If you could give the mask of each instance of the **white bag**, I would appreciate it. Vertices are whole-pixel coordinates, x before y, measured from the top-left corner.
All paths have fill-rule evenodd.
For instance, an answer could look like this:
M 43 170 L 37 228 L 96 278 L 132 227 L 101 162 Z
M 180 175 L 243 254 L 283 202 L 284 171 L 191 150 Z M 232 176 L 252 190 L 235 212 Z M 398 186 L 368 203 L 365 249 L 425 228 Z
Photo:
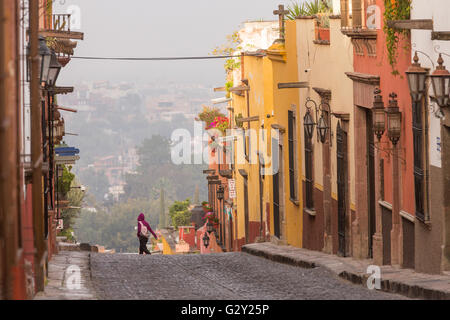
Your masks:
M 148 238 L 149 236 L 149 232 L 146 226 L 140 221 L 139 223 L 141 224 L 141 229 L 140 234 L 145 237 Z

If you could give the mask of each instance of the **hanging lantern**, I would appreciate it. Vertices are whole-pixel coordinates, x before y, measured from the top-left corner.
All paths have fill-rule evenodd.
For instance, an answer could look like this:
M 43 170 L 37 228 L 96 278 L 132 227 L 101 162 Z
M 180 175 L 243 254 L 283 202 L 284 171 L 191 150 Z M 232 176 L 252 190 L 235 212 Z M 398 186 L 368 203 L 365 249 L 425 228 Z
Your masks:
M 315 124 L 311 114 L 310 110 L 308 110 L 304 118 L 304 126 L 306 135 L 308 139 L 312 139 L 314 128 Z
M 202 239 L 203 241 L 203 245 L 204 243 L 205 248 L 208 248 L 210 242 L 210 238 L 208 236 L 206 232 L 205 233 Z
M 217 192 L 217 199 L 219 200 L 223 200 L 224 198 L 224 189 L 222 185 L 219 185 Z
M 400 138 L 401 134 L 401 122 L 402 116 L 400 111 L 398 107 L 397 94 L 391 92 L 390 97 L 389 106 L 386 112 L 387 116 L 387 122 L 388 136 L 394 146 L 396 145 Z
M 51 52 L 51 62 L 49 67 L 47 83 L 49 86 L 53 86 L 55 85 L 59 75 L 60 71 L 62 67 L 60 63 L 58 61 L 56 54 L 53 52 Z
M 381 94 L 381 90 L 377 87 L 374 92 L 375 96 L 372 111 L 373 117 L 372 115 L 373 121 L 373 131 L 376 136 L 377 136 L 378 140 L 379 141 L 380 141 L 383 134 L 384 134 L 386 125 L 386 121 L 385 110 L 383 100 Z
M 426 91 L 426 82 L 427 70 L 421 67 L 417 53 L 415 51 L 414 62 L 408 69 L 405 73 L 406 73 L 408 81 L 410 92 L 411 97 L 413 102 L 420 102 L 424 96 Z
M 434 97 L 436 100 L 439 107 L 444 108 L 449 105 L 450 78 L 450 74 L 448 70 L 443 65 L 444 62 L 441 54 L 439 54 L 438 63 L 439 65 L 430 77 L 431 79 L 434 93 Z

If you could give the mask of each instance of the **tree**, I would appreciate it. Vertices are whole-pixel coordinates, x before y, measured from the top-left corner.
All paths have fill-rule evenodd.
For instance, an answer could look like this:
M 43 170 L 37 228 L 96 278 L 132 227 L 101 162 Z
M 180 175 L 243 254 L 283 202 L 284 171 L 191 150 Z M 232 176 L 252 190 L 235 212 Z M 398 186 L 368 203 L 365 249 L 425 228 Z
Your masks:
M 159 224 L 159 228 L 161 229 L 166 227 L 167 225 L 165 210 L 165 203 L 164 194 L 164 190 L 165 189 L 161 188 L 160 195 L 160 205 Z
M 175 201 L 169 208 L 169 212 L 172 223 L 172 224 L 176 229 L 180 226 L 185 226 L 190 224 L 191 215 L 191 211 L 189 209 L 191 202 L 189 198 L 185 199 L 187 200 L 181 201 Z
M 116 204 L 107 211 L 98 210 L 94 212 L 83 209 L 75 224 L 75 233 L 78 241 L 101 245 L 114 249 L 118 252 L 137 252 L 139 243 L 136 236 L 137 218 L 140 212 L 144 213 L 146 219 L 152 227 L 157 225 L 158 217 L 158 200 L 147 201 L 149 199 L 131 199 L 126 202 Z
M 199 195 L 199 188 L 198 183 L 195 188 L 194 196 L 193 200 L 193 204 L 195 205 L 199 205 L 200 204 Z

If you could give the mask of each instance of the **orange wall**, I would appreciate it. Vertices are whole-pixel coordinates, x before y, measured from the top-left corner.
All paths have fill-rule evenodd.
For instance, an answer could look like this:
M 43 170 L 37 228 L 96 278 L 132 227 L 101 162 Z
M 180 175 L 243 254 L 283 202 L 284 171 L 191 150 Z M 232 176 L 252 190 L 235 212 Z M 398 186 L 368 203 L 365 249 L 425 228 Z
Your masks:
M 411 58 L 410 39 L 405 39 L 398 44 L 398 55 L 396 68 L 400 74 L 396 76 L 392 75 L 392 70 L 387 58 L 386 37 L 383 31 L 383 18 L 381 18 L 381 28 L 377 33 L 377 57 L 371 57 L 354 55 L 354 66 L 355 72 L 370 74 L 380 76 L 380 85 L 386 109 L 389 102 L 389 94 L 394 91 L 398 96 L 398 101 L 399 107 L 402 113 L 402 128 L 401 139 L 397 145 L 399 148 L 399 162 L 401 191 L 401 209 L 413 215 L 415 214 L 413 165 L 414 165 L 412 128 L 412 104 L 405 72 L 411 63 Z M 388 159 L 385 153 L 383 153 L 384 162 L 385 200 L 392 204 L 392 156 Z M 383 148 L 393 148 L 385 132 L 382 141 Z M 384 1 L 377 0 L 377 4 L 381 9 L 381 14 L 383 17 L 384 7 Z

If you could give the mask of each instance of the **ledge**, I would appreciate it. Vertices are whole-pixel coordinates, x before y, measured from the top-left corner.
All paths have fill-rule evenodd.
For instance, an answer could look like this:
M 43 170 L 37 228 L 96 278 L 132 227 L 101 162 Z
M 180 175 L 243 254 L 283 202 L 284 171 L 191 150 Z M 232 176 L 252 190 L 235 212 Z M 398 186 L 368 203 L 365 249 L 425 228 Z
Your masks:
M 295 199 L 290 198 L 290 200 L 294 205 L 299 206 L 300 205 L 300 201 Z
M 341 32 L 345 35 L 353 39 L 372 39 L 376 40 L 377 38 L 377 32 L 376 30 L 368 29 L 363 29 L 345 28 L 341 28 Z
M 375 75 L 359 73 L 357 72 L 346 72 L 345 74 L 352 80 L 354 81 L 372 85 L 380 85 L 380 77 Z
M 431 39 L 433 40 L 450 41 L 450 32 L 439 32 L 435 31 L 431 33 Z
M 330 45 L 330 41 L 328 40 L 313 40 L 313 43 L 319 45 Z
M 433 20 L 431 19 L 417 19 L 413 20 L 388 20 L 386 25 L 390 28 L 400 29 L 405 30 L 409 30 L 413 29 L 418 30 L 433 30 Z
M 285 127 L 282 126 L 278 124 L 273 124 L 270 126 L 274 129 L 275 129 L 279 130 L 282 133 L 286 132 L 286 131 Z
M 309 215 L 315 217 L 316 215 L 316 211 L 314 210 L 309 209 L 305 207 L 304 209 L 303 207 L 303 211 Z
M 278 89 L 283 89 L 300 88 L 309 88 L 309 82 L 291 82 L 289 83 L 278 83 Z

